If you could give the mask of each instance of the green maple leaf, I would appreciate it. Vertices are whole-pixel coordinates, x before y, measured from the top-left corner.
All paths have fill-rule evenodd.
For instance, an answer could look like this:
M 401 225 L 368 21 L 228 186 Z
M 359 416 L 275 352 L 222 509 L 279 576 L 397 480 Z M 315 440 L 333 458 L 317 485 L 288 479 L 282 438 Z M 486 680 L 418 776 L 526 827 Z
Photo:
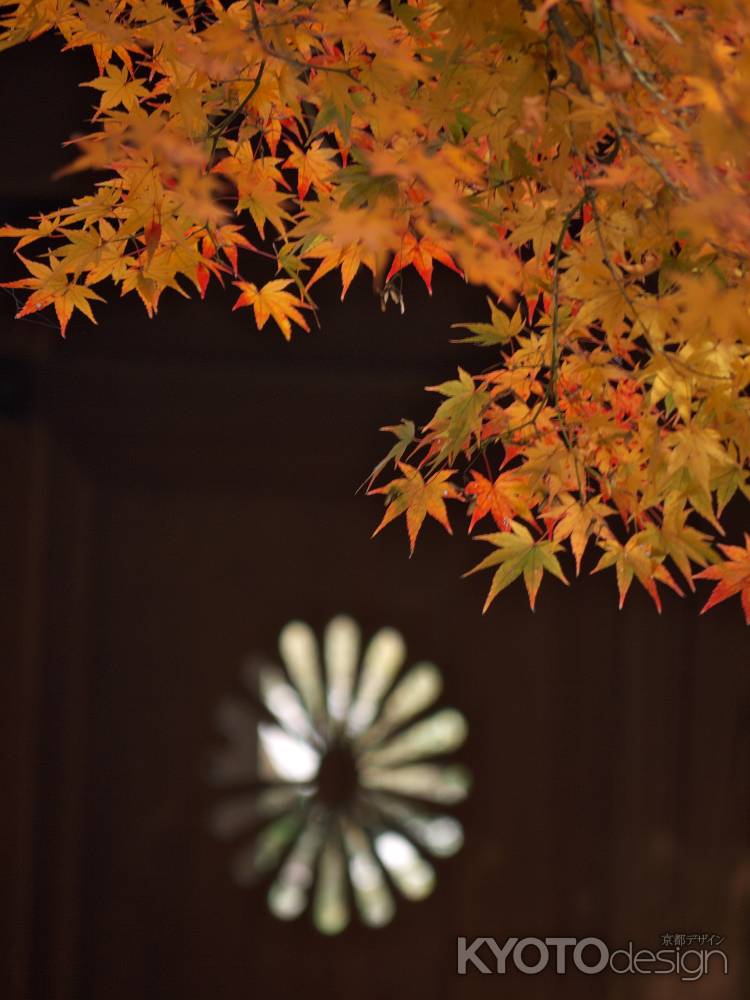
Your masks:
M 474 336 L 460 338 L 458 342 L 465 343 L 473 343 L 483 347 L 494 347 L 503 345 L 519 333 L 523 327 L 523 322 L 519 308 L 511 318 L 494 304 L 489 296 L 487 300 L 491 313 L 491 319 L 489 323 L 484 322 L 468 323 L 453 323 L 451 328 L 463 328 L 469 330 Z
M 384 426 L 379 430 L 393 433 L 397 439 L 383 459 L 377 463 L 366 481 L 369 489 L 374 481 L 389 462 L 399 463 L 407 449 L 414 442 L 416 435 L 416 427 L 413 421 L 402 419 L 399 424 Z
M 435 442 L 437 448 L 431 458 L 437 463 L 446 458 L 451 461 L 473 435 L 479 436 L 482 414 L 492 398 L 489 393 L 476 387 L 474 379 L 462 369 L 458 368 L 458 379 L 447 381 L 439 385 L 426 387 L 430 391 L 436 392 L 446 397 L 425 429 L 429 432 L 425 440 Z
M 497 595 L 523 574 L 531 608 L 534 611 L 537 593 L 545 570 L 551 573 L 564 583 L 568 583 L 555 553 L 561 550 L 562 546 L 554 541 L 535 539 L 526 527 L 514 521 L 509 532 L 501 532 L 478 536 L 479 540 L 490 542 L 497 548 L 465 575 L 469 575 L 482 570 L 497 566 L 483 609 L 484 614 Z

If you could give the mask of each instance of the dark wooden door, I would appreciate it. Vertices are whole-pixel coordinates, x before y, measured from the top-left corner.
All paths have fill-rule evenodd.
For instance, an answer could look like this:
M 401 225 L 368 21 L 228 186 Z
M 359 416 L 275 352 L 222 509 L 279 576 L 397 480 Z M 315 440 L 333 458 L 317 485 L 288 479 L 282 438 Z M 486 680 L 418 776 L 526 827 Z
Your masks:
M 370 542 L 379 504 L 354 492 L 380 453 L 377 426 L 407 413 L 421 385 L 448 361 L 421 367 L 398 340 L 426 337 L 407 320 L 396 331 L 388 318 L 378 351 L 358 357 L 359 335 L 351 333 L 365 295 L 349 304 L 316 348 L 258 346 L 257 335 L 229 323 L 220 306 L 183 307 L 165 333 L 138 320 L 139 339 L 155 334 L 144 358 L 129 344 L 126 321 L 29 359 L 34 407 L 3 427 L 13 465 L 5 497 L 12 565 L 13 680 L 7 701 L 15 740 L 7 782 L 22 810 L 16 843 L 16 997 L 120 1000 L 133 997 L 385 996 L 397 990 L 432 998 L 488 995 L 505 988 L 515 997 L 652 996 L 648 983 L 588 981 L 585 977 L 456 976 L 456 936 L 598 936 L 653 947 L 665 931 L 727 934 L 735 983 L 739 984 L 747 912 L 748 744 L 748 641 L 735 607 L 700 620 L 695 602 L 669 601 L 662 619 L 634 592 L 623 612 L 616 611 L 613 580 L 586 577 L 570 588 L 551 585 L 532 615 L 520 588 L 510 591 L 485 618 L 479 614 L 485 580 L 460 580 L 480 549 L 459 531 L 453 541 L 432 524 L 408 560 L 405 537 L 394 527 Z M 463 756 L 474 773 L 474 791 L 457 812 L 465 822 L 467 845 L 457 857 L 440 864 L 437 889 L 425 903 L 400 903 L 395 921 L 378 932 L 355 926 L 335 940 L 324 939 L 304 919 L 285 925 L 265 909 L 264 892 L 240 889 L 230 880 L 228 847 L 213 840 L 206 823 L 216 793 L 205 779 L 218 737 L 212 721 L 220 698 L 238 689 L 238 669 L 248 651 L 272 652 L 280 626 L 295 616 L 321 627 L 333 614 L 346 610 L 369 630 L 394 624 L 406 635 L 411 659 L 431 658 L 444 669 L 447 699 L 469 718 L 470 734 Z M 248 356 L 230 353 L 239 336 L 257 339 Z M 191 348 L 173 349 L 181 320 Z

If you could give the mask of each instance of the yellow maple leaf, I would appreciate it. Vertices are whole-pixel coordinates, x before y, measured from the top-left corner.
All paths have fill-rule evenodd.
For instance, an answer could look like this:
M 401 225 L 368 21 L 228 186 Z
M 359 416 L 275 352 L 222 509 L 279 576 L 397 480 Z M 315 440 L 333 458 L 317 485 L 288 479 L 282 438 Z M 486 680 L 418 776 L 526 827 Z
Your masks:
M 33 289 L 32 293 L 17 314 L 15 318 L 21 318 L 49 306 L 54 307 L 60 326 L 61 335 L 65 336 L 67 325 L 74 310 L 79 309 L 91 322 L 96 323 L 88 300 L 104 301 L 92 288 L 72 282 L 60 261 L 50 255 L 50 266 L 36 261 L 27 260 L 19 254 L 32 276 L 14 281 L 1 283 L 0 287 Z
M 309 288 L 321 278 L 332 270 L 340 268 L 342 285 L 341 300 L 345 298 L 348 288 L 362 265 L 368 266 L 374 277 L 376 270 L 375 257 L 372 251 L 368 250 L 358 243 L 342 248 L 334 247 L 330 241 L 315 244 L 302 256 L 320 259 L 319 265 L 305 287 Z
M 126 68 L 110 63 L 107 67 L 107 74 L 82 84 L 102 92 L 99 104 L 99 112 L 113 109 L 120 105 L 131 111 L 138 107 L 140 101 L 148 95 L 147 90 L 140 81 L 131 79 Z
M 552 535 L 553 540 L 558 542 L 569 539 L 576 563 L 576 574 L 579 574 L 582 557 L 589 538 L 613 511 L 610 507 L 603 503 L 597 496 L 583 505 L 568 493 L 561 493 L 559 503 L 544 513 L 542 517 L 554 524 Z

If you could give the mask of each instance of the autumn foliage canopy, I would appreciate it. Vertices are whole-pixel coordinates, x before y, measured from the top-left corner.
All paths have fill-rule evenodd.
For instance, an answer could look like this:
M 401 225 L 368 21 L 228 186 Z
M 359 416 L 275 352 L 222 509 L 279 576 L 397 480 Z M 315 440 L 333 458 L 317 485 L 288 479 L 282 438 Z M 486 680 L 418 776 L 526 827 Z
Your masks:
M 111 291 L 137 294 L 153 315 L 165 290 L 203 294 L 211 281 L 236 290 L 235 308 L 248 308 L 258 329 L 274 324 L 285 338 L 311 326 L 317 281 L 337 271 L 343 297 L 358 271 L 370 271 L 382 307 L 403 308 L 403 273 L 412 268 L 429 289 L 447 267 L 486 291 L 486 312 L 445 335 L 466 338 L 480 348 L 476 368 L 434 387 L 435 415 L 420 429 L 407 420 L 389 429 L 396 441 L 369 484 L 387 503 L 379 530 L 403 513 L 412 549 L 427 514 L 450 530 L 446 501 L 465 504 L 469 528 L 490 549 L 476 569 L 492 571 L 487 602 L 522 575 L 533 607 L 544 572 L 566 580 L 559 554 L 571 550 L 571 572 L 591 549 L 593 572 L 614 567 L 622 602 L 634 576 L 660 606 L 660 585 L 679 592 L 700 577 L 715 582 L 706 607 L 738 594 L 750 623 L 750 542 L 726 539 L 721 514 L 737 491 L 750 498 L 750 8 L 746 0 L 390 0 L 239 0 L 18 0 L 0 7 L 0 48 L 55 31 L 66 48 L 91 48 L 94 112 L 88 133 L 78 138 L 73 169 L 95 171 L 91 194 L 22 228 L 4 227 L 27 274 L 5 285 L 28 291 L 18 316 L 53 307 L 63 334 L 75 309 L 88 316 Z M 272 281 L 253 282 L 254 259 L 271 254 L 279 270 Z

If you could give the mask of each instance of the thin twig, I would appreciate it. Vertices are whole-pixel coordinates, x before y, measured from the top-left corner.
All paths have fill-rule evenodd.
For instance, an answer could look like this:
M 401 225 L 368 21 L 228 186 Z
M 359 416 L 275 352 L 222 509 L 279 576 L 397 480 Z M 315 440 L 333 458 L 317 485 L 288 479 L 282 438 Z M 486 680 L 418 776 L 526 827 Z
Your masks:
M 329 66 L 308 63 L 286 54 L 280 53 L 269 46 L 263 35 L 263 30 L 256 7 L 255 0 L 251 0 L 250 9 L 254 32 L 263 51 L 270 57 L 282 61 L 303 71 L 313 70 L 340 74 L 346 76 L 354 82 L 360 83 L 350 68 Z
M 257 92 L 261 84 L 266 65 L 266 60 L 262 60 L 252 85 L 250 89 L 238 106 L 229 113 L 213 128 L 208 133 L 206 138 L 212 138 L 212 146 L 209 158 L 209 166 L 213 158 L 218 141 L 241 115 L 244 109 L 247 104 Z

